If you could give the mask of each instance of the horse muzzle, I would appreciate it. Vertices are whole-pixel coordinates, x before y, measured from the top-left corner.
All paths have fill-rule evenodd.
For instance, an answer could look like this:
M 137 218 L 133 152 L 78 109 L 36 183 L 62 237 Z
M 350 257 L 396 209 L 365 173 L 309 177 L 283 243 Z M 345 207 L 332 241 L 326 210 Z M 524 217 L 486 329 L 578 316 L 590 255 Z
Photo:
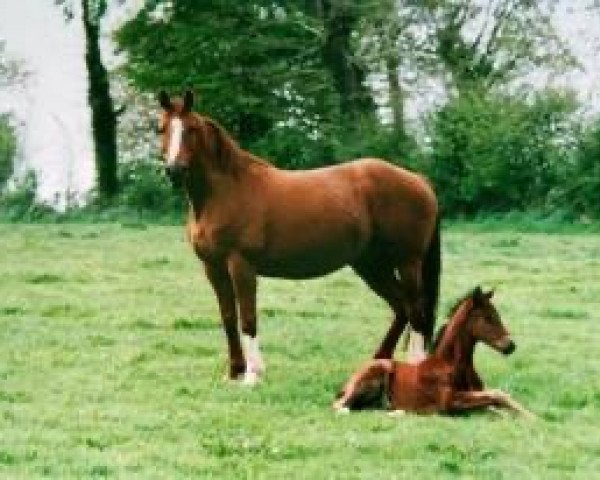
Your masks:
M 175 164 L 176 165 L 169 165 L 165 167 L 165 171 L 167 176 L 175 188 L 179 188 L 183 185 L 183 181 L 187 170 L 187 168 L 183 166 Z

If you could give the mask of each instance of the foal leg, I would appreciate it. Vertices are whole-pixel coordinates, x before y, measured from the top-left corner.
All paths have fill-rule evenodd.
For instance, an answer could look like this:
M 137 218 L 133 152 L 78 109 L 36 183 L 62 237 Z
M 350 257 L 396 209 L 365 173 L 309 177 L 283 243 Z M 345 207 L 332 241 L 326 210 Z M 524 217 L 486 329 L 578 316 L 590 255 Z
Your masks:
M 228 344 L 230 365 L 229 366 L 229 375 L 231 379 L 237 379 L 245 370 L 245 362 L 240 340 L 237 321 L 237 316 L 234 292 L 231 280 L 225 266 L 219 263 L 210 263 L 204 262 L 206 275 L 212 286 L 217 297 L 220 312 Z
M 265 369 L 264 363 L 261 355 L 257 333 L 256 296 L 257 281 L 255 268 L 242 257 L 236 254 L 229 257 L 227 264 L 229 273 L 232 279 L 234 290 L 238 301 L 241 320 L 241 325 L 242 335 L 246 356 L 246 368 L 243 381 L 247 384 L 252 385 L 256 383 L 259 376 L 263 374 Z
M 346 411 L 358 406 L 363 397 L 371 398 L 383 390 L 384 395 L 388 395 L 386 391 L 390 386 L 386 384 L 388 376 L 393 371 L 393 362 L 388 359 L 377 359 L 371 361 L 357 372 L 353 374 L 344 387 L 340 396 L 333 404 L 333 408 L 337 411 Z
M 491 393 L 497 398 L 498 402 L 498 406 L 504 407 L 517 413 L 529 419 L 535 419 L 536 415 L 528 410 L 515 400 L 507 393 L 500 390 L 488 390 L 487 392 Z
M 483 382 L 480 376 L 475 370 L 473 365 L 470 365 L 466 371 L 466 375 L 467 389 L 475 391 L 479 391 L 483 390 L 484 386 Z
M 503 407 L 514 411 L 530 419 L 534 419 L 535 415 L 526 409 L 517 402 L 508 394 L 499 390 L 485 390 L 483 391 L 461 392 L 455 392 L 452 397 L 451 406 L 452 410 L 465 410 L 489 407 Z

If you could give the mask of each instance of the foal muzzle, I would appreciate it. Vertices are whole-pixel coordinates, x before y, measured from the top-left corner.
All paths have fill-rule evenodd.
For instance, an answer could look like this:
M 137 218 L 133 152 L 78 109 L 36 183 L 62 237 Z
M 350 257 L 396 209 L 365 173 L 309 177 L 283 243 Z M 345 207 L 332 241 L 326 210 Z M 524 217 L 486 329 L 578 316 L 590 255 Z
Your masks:
M 493 344 L 494 348 L 500 352 L 505 355 L 509 355 L 513 353 L 516 349 L 516 345 L 512 339 L 508 336 L 502 337 L 502 338 Z

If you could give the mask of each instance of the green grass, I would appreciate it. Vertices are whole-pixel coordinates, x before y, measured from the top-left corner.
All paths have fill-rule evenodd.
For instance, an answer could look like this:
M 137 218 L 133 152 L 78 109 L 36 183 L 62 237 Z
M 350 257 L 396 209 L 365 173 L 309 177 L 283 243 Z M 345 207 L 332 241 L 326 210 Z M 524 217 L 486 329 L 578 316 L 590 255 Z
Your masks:
M 487 233 L 466 224 L 444 230 L 444 264 L 441 311 L 476 283 L 497 287 L 496 305 L 518 344 L 517 352 L 507 359 L 481 346 L 475 357 L 480 371 L 489 386 L 506 389 L 541 418 L 535 423 L 483 413 L 458 418 L 412 416 L 392 419 L 377 411 L 336 417 L 329 408 L 335 393 L 353 369 L 370 356 L 387 328 L 390 313 L 348 270 L 311 282 L 263 280 L 260 285 L 260 332 L 268 368 L 266 380 L 255 390 L 225 382 L 225 344 L 213 296 L 189 247 L 184 243 L 182 227 L 123 225 L 4 225 L 0 226 L 0 478 L 247 478 L 290 479 L 439 478 L 532 479 L 597 478 L 600 467 L 600 235 L 589 233 L 528 234 L 504 228 Z

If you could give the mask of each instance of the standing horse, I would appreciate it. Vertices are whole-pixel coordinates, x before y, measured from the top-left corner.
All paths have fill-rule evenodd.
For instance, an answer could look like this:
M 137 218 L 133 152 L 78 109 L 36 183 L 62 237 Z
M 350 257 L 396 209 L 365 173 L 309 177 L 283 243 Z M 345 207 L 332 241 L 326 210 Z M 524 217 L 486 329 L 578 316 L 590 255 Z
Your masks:
M 480 341 L 505 354 L 511 354 L 515 349 L 515 345 L 502 323 L 496 310 L 491 302 L 492 292 L 485 293 L 478 287 L 455 306 L 452 317 L 441 330 L 433 352 L 429 357 L 414 365 L 388 359 L 372 360 L 351 377 L 334 405 L 335 410 L 357 409 L 378 406 L 386 406 L 393 410 L 423 413 L 452 413 L 488 407 L 502 407 L 511 409 L 527 416 L 533 416 L 506 393 L 496 390 L 484 390 L 482 382 L 473 365 L 473 356 L 476 343 Z
M 189 202 L 188 238 L 204 267 L 217 298 L 229 349 L 231 378 L 244 374 L 246 382 L 254 382 L 264 368 L 258 345 L 256 305 L 257 276 L 266 276 L 299 279 L 322 276 L 349 264 L 372 290 L 386 301 L 394 312 L 394 320 L 375 355 L 376 358 L 391 358 L 399 336 L 408 322 L 414 331 L 421 356 L 433 333 L 440 275 L 440 244 L 437 199 L 430 185 L 420 176 L 377 159 L 363 159 L 339 165 L 307 171 L 287 171 L 278 169 L 239 147 L 221 126 L 209 118 L 192 112 L 193 94 L 188 90 L 182 99 L 172 99 L 163 91 L 158 95 L 162 110 L 160 129 L 166 172 L 174 184 L 183 186 Z M 246 358 L 242 349 L 237 323 L 238 307 L 245 344 Z

